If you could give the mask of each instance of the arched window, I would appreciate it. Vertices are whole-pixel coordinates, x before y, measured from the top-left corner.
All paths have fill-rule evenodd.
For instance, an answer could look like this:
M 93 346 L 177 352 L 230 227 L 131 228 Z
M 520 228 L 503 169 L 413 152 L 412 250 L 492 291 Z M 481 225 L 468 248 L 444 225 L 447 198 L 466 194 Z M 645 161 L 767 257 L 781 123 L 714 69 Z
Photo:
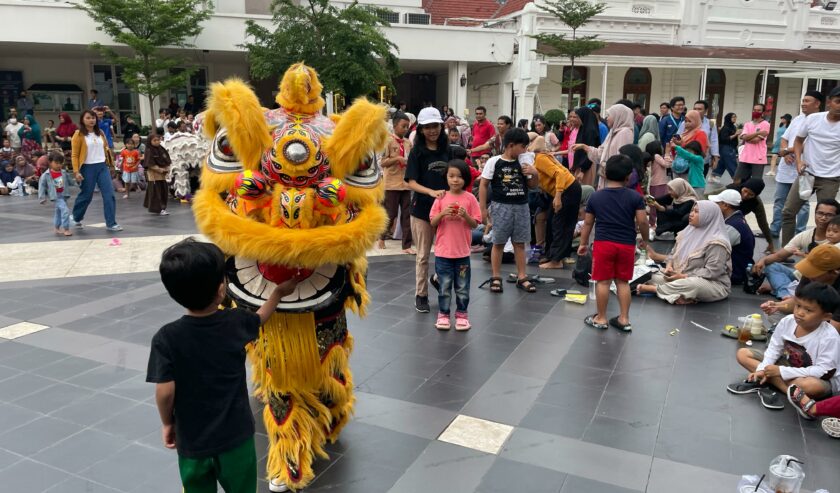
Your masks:
M 575 86 L 571 92 L 572 96 L 572 102 L 571 109 L 579 107 L 585 104 L 586 100 L 588 82 L 588 67 L 574 67 L 574 72 L 573 79 L 582 82 Z M 562 92 L 563 96 L 560 103 L 560 107 L 568 114 L 568 97 L 570 90 L 566 86 L 562 86 Z M 562 81 L 565 85 L 569 79 L 571 71 L 571 66 L 564 66 L 563 71 Z
M 764 119 L 770 123 L 771 130 L 767 139 L 768 147 L 772 147 L 773 138 L 776 125 L 776 115 L 779 87 L 779 80 L 775 75 L 776 71 L 770 70 L 768 76 L 765 97 L 763 102 L 765 106 Z M 763 70 L 758 72 L 756 79 L 753 104 L 760 103 L 761 91 L 764 74 Z M 750 121 L 750 115 L 745 115 L 740 121 Z
M 704 98 L 709 104 L 708 118 L 714 120 L 719 126 L 722 124 L 721 119 L 724 114 L 723 107 L 725 95 L 726 78 L 724 69 L 710 69 L 707 71 L 706 86 L 706 90 Z
M 646 68 L 631 68 L 626 71 L 624 82 L 624 98 L 639 104 L 644 110 L 649 110 L 649 105 L 651 93 L 651 83 L 652 79 L 650 71 Z

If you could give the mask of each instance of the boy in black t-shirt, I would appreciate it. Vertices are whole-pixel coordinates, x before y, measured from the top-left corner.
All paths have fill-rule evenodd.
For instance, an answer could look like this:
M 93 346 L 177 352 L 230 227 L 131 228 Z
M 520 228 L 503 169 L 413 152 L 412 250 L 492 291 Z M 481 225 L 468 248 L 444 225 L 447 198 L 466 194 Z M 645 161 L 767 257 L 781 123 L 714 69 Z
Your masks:
M 581 232 L 578 256 L 587 254 L 589 236 L 595 224 L 595 240 L 593 246 L 591 279 L 597 282 L 596 293 L 597 313 L 586 318 L 585 323 L 598 329 L 607 329 L 609 325 L 626 332 L 633 330 L 628 317 L 631 297 L 629 282 L 633 277 L 637 231 L 648 232 L 647 217 L 644 200 L 638 192 L 625 187 L 633 169 L 632 161 L 626 156 L 620 154 L 611 157 L 606 163 L 605 170 L 607 182 L 605 188 L 592 194 L 586 206 L 584 225 Z M 607 321 L 606 316 L 611 282 L 615 282 L 620 309 L 620 315 Z M 643 250 L 647 247 L 642 233 L 639 245 Z
M 187 315 L 162 327 L 153 337 L 146 382 L 156 383 L 155 398 L 163 425 L 162 436 L 165 448 L 177 448 L 180 475 L 186 493 L 217 492 L 217 481 L 227 493 L 252 493 L 256 491 L 257 475 L 254 439 L 254 419 L 249 405 L 245 366 L 245 346 L 258 337 L 259 328 L 269 317 L 281 299 L 294 291 L 296 281 L 290 280 L 278 285 L 256 313 L 241 309 L 218 309 L 225 296 L 225 260 L 222 251 L 214 244 L 197 242 L 189 238 L 168 248 L 163 254 L 160 266 L 161 279 L 171 297 L 187 309 Z
M 492 223 L 493 246 L 491 253 L 492 276 L 490 280 L 490 292 L 501 293 L 503 289 L 500 275 L 502 259 L 505 244 L 510 239 L 513 245 L 515 262 L 517 269 L 517 287 L 531 294 L 536 291 L 534 284 L 527 279 L 526 270 L 525 243 L 531 240 L 531 224 L 527 193 L 529 188 L 535 188 L 539 182 L 538 172 L 532 165 L 519 163 L 519 156 L 525 152 L 530 141 L 527 132 L 519 128 L 507 130 L 503 138 L 504 154 L 489 159 L 482 170 L 479 197 L 483 223 Z M 488 210 L 488 198 L 492 199 L 492 207 Z

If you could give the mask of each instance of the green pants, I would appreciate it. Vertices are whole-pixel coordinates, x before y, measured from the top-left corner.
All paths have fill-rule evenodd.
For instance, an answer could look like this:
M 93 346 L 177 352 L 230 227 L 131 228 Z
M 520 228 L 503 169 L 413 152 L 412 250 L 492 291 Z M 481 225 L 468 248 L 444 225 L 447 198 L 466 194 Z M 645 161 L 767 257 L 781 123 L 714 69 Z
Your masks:
M 257 486 L 257 461 L 254 438 L 252 437 L 240 445 L 232 449 L 211 457 L 201 458 L 187 458 L 179 455 L 178 459 L 180 475 L 184 489 L 184 493 L 217 493 L 217 480 L 226 493 L 255 493 Z

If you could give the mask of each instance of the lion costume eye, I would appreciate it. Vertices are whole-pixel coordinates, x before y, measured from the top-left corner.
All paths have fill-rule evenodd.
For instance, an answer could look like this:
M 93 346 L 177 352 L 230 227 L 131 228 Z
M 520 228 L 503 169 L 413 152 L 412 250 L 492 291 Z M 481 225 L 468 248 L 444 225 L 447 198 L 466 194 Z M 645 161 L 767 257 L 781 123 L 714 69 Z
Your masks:
M 209 156 L 208 165 L 213 172 L 220 173 L 239 173 L 244 170 L 236 155 L 227 135 L 227 130 L 221 127 L 215 135 L 212 146 L 212 151 Z

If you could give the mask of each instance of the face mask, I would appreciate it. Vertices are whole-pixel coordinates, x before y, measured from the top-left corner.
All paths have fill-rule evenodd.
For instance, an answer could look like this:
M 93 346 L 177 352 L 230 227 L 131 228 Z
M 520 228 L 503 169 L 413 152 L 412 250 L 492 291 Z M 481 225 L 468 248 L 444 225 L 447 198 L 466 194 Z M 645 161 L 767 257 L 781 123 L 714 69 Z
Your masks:
M 9 122 L 11 125 L 15 125 L 17 123 L 17 119 L 15 118 L 11 118 L 10 117 Z
M 758 112 L 754 111 L 753 113 L 752 111 L 752 119 L 756 120 L 762 117 L 762 112 Z

